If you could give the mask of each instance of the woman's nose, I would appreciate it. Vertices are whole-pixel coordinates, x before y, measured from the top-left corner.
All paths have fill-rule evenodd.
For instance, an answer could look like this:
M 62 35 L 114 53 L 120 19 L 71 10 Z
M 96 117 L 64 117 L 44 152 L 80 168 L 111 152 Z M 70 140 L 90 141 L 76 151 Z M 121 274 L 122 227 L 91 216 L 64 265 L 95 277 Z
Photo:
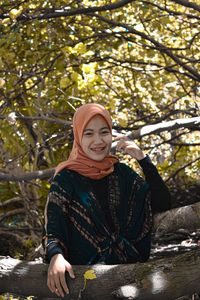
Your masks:
M 95 139 L 94 139 L 96 143 L 98 142 L 102 142 L 102 136 L 100 134 L 96 134 L 95 137 Z

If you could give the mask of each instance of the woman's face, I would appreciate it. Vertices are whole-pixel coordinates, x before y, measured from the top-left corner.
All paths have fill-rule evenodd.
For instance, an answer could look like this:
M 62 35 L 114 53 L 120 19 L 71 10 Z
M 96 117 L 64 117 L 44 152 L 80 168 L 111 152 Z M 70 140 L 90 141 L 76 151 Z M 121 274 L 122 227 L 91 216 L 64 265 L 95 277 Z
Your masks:
M 82 148 L 86 155 L 91 159 L 96 160 L 94 161 L 99 161 L 103 160 L 110 150 L 112 141 L 112 136 L 109 128 L 106 121 L 105 120 L 102 116 L 98 115 L 95 115 L 89 122 L 85 128 L 83 132 L 82 141 Z

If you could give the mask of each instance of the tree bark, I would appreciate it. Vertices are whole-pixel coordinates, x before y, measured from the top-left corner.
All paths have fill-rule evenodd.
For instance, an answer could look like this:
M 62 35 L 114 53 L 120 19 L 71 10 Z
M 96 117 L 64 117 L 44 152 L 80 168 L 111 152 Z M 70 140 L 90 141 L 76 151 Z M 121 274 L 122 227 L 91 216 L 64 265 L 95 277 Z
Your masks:
M 186 294 L 191 294 L 200 292 L 200 248 L 172 258 L 166 258 L 158 260 L 150 260 L 145 263 L 140 263 L 124 265 L 106 265 L 80 266 L 73 266 L 76 277 L 75 281 L 67 277 L 68 284 L 70 289 L 70 295 L 64 298 L 68 300 L 85 299 L 92 300 L 132 299 L 163 299 L 175 299 Z M 0 293 L 8 292 L 20 295 L 28 296 L 33 295 L 42 298 L 57 298 L 48 289 L 46 285 L 46 280 L 48 265 L 38 261 L 26 262 L 3 256 L 0 259 Z M 154 220 L 154 239 L 159 242 L 165 234 L 181 229 L 186 229 L 192 231 L 200 227 L 200 202 L 192 205 L 174 209 L 155 215 Z
M 154 217 L 154 221 L 153 230 L 155 234 L 155 238 L 159 239 L 161 237 L 166 234 L 175 232 L 180 229 L 185 229 L 191 232 L 196 230 L 196 229 L 200 228 L 200 204 L 198 201 L 197 203 L 190 205 L 185 206 L 172 209 L 169 210 L 161 213 L 156 214 Z
M 184 295 L 196 293 L 200 293 L 200 249 L 197 249 L 172 258 L 163 259 L 141 263 L 122 265 L 106 265 L 78 266 L 73 266 L 76 278 L 71 280 L 67 275 L 67 280 L 71 295 L 65 296 L 65 300 L 76 300 L 81 299 L 94 300 L 133 299 L 152 300 L 156 299 L 163 300 L 175 299 Z M 56 299 L 60 298 L 50 292 L 46 285 L 46 278 L 48 265 L 38 261 L 27 262 L 7 257 L 0 257 L 0 293 L 8 292 L 20 295 L 27 296 L 33 295 L 43 299 L 45 298 Z

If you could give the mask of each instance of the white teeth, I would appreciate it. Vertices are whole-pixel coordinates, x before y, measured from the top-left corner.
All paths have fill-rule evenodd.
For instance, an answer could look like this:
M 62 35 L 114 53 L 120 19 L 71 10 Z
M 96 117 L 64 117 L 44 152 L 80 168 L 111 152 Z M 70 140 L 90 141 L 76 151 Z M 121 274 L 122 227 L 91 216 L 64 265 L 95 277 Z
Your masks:
M 95 149 L 90 149 L 93 151 L 101 151 L 105 148 L 97 148 Z

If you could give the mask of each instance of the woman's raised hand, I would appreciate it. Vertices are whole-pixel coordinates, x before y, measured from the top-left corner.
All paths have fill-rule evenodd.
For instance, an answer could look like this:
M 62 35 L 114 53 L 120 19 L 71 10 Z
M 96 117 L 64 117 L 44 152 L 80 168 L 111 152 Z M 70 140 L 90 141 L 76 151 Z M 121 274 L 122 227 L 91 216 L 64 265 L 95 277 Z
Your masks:
M 125 154 L 129 154 L 132 158 L 134 158 L 138 160 L 141 160 L 146 157 L 146 156 L 141 149 L 137 146 L 135 142 L 128 139 L 124 135 L 120 135 L 113 140 L 118 141 L 116 148 L 117 151 L 121 151 L 122 150 Z
M 66 282 L 65 275 L 66 270 L 69 274 L 71 278 L 75 278 L 73 270 L 71 264 L 67 261 L 65 259 L 62 254 L 57 254 L 52 257 L 48 270 L 47 281 L 47 285 L 51 292 L 56 294 L 58 296 L 64 297 L 64 292 L 69 295 L 69 290 Z

